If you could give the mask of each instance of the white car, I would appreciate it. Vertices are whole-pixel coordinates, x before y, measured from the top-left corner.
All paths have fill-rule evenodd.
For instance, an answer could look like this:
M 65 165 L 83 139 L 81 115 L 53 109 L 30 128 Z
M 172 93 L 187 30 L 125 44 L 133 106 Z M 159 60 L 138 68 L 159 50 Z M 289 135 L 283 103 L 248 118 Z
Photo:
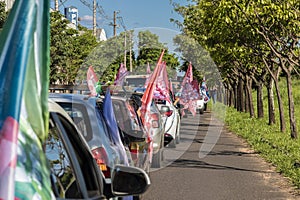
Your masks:
M 196 106 L 197 111 L 201 114 L 204 114 L 205 106 L 204 100 L 202 96 L 200 100 L 197 100 L 197 108 Z
M 174 148 L 177 146 L 175 145 L 180 143 L 180 121 L 181 123 L 180 115 L 177 109 L 173 104 L 167 101 L 160 101 L 162 102 L 157 102 L 157 104 L 162 113 L 164 121 L 165 121 L 165 136 L 164 134 L 165 145 L 167 145 Z

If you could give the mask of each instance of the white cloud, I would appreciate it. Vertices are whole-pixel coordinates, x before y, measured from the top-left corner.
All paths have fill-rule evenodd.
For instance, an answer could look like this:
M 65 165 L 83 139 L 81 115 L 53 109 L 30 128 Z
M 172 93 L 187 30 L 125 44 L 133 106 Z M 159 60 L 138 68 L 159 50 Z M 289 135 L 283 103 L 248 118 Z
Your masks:
M 84 17 L 80 17 L 80 21 L 91 22 L 93 21 L 93 16 L 87 15 L 82 16 Z

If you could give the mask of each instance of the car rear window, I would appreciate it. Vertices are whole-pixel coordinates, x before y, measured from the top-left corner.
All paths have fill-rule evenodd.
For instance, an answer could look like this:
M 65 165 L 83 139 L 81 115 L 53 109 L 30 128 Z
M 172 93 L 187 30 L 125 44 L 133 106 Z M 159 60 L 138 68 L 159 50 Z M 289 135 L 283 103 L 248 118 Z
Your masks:
M 73 120 L 79 130 L 84 137 L 87 142 L 91 140 L 92 138 L 92 132 L 88 114 L 86 109 L 84 105 L 74 103 L 70 103 L 58 102 L 61 107 L 66 111 Z

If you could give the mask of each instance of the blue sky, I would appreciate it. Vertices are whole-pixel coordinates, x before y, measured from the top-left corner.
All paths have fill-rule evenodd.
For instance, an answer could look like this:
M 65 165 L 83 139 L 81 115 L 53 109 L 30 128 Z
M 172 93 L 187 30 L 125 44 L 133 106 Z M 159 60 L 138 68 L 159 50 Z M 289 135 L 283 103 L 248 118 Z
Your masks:
M 169 19 L 172 18 L 182 21 L 182 17 L 175 12 L 169 0 L 97 0 L 98 5 L 102 7 L 104 12 L 103 14 L 97 13 L 97 27 L 105 30 L 107 37 L 111 37 L 113 34 L 113 27 L 109 25 L 113 22 L 113 12 L 116 11 L 118 12 L 117 17 L 119 17 L 117 24 L 121 24 L 121 17 L 127 30 L 139 28 L 152 27 L 156 27 L 174 30 L 175 31 L 179 31 L 175 24 L 171 23 Z M 92 28 L 92 10 L 81 2 L 84 1 L 89 4 L 93 6 L 93 0 L 59 0 L 59 8 L 63 14 L 64 7 L 68 7 L 73 6 L 77 7 L 79 11 L 79 17 L 83 20 L 79 23 L 89 28 Z M 186 5 L 189 0 L 171 0 L 182 5 Z M 120 25 L 117 29 L 117 34 L 125 30 Z M 51 7 L 54 8 L 54 0 L 51 0 Z M 60 2 L 64 2 L 63 4 Z

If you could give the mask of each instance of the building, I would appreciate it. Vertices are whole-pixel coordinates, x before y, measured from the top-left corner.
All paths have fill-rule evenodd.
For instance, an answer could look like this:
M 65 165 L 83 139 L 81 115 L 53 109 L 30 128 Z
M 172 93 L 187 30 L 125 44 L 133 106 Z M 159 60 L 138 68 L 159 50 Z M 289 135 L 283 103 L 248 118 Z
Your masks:
M 65 8 L 64 12 L 65 16 L 71 23 L 75 25 L 75 29 L 77 29 L 78 25 L 78 9 L 76 7 L 72 6 L 70 7 Z
M 104 29 L 97 29 L 96 32 L 96 37 L 98 41 L 106 41 L 107 40 L 106 33 Z

